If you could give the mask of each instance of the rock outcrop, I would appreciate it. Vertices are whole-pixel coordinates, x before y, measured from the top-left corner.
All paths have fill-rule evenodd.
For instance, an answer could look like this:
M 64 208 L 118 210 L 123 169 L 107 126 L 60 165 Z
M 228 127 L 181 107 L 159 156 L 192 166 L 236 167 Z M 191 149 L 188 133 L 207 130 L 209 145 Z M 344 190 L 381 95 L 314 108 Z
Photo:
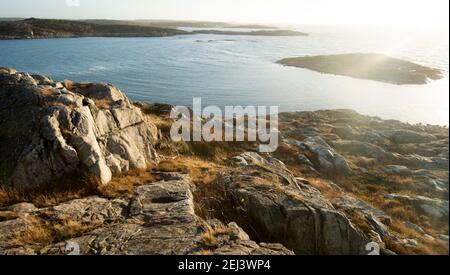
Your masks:
M 80 84 L 68 82 L 61 83 L 42 76 L 33 76 L 10 69 L 0 68 L 0 143 L 0 180 L 13 186 L 31 188 L 53 181 L 79 169 L 84 169 L 100 179 L 103 184 L 108 183 L 113 175 L 137 168 L 146 168 L 148 162 L 158 160 L 153 146 L 158 137 L 157 128 L 145 120 L 140 109 L 133 106 L 125 95 L 115 87 L 107 84 Z
M 345 158 L 339 154 L 324 141 L 321 137 L 317 136 L 308 137 L 304 140 L 300 142 L 295 140 L 286 142 L 293 144 L 313 154 L 315 159 L 318 164 L 318 168 L 325 173 L 331 174 L 335 174 L 350 175 L 352 172 L 352 170 Z
M 410 144 L 412 143 L 416 144 L 421 143 L 429 143 L 437 140 L 437 139 L 434 135 L 426 133 L 421 133 L 410 130 L 398 129 L 396 130 L 386 130 L 381 132 L 381 134 L 389 139 L 393 142 L 399 144 Z
M 242 213 L 237 214 L 244 220 L 248 227 L 256 230 L 259 237 L 265 240 L 280 242 L 297 253 L 305 255 L 316 254 L 338 255 L 361 254 L 368 254 L 364 247 L 371 241 L 351 223 L 344 214 L 336 210 L 326 199 L 322 197 L 319 191 L 295 178 L 287 168 L 280 161 L 273 159 L 268 161 L 248 154 L 241 155 L 249 164 L 230 173 L 226 173 L 218 180 L 218 184 L 223 185 L 230 201 L 235 203 L 236 208 L 242 209 Z
M 53 207 L 38 209 L 27 208 L 29 212 L 14 219 L 0 222 L 0 254 L 24 254 L 63 255 L 71 253 L 74 246 L 77 253 L 84 255 L 177 255 L 200 254 L 235 255 L 289 255 L 293 253 L 279 244 L 256 243 L 238 226 L 234 222 L 226 225 L 216 220 L 204 221 L 195 214 L 192 191 L 195 187 L 186 175 L 176 174 L 170 176 L 171 180 L 156 182 L 138 187 L 131 198 L 125 197 L 110 200 L 97 197 L 91 197 L 67 202 Z M 79 224 L 80 236 L 44 246 L 38 243 L 17 246 L 17 239 L 36 228 L 46 231 L 55 224 Z M 86 232 L 81 232 L 82 228 L 87 228 Z M 43 223 L 47 227 L 41 227 Z
M 349 110 L 331 110 L 327 111 L 290 113 L 280 114 L 280 123 L 283 128 L 284 144 L 297 147 L 299 161 L 303 164 L 308 163 L 309 167 L 325 175 L 338 176 L 356 176 L 361 175 L 365 177 L 382 177 L 397 176 L 414 182 L 411 188 L 427 192 L 429 196 L 434 196 L 442 198 L 448 197 L 448 164 L 449 160 L 448 149 L 448 128 L 428 125 L 427 126 L 406 124 L 396 121 L 364 116 Z
M 280 124 L 283 138 L 282 150 L 274 155 L 302 172 L 302 177 L 324 177 L 328 180 L 319 180 L 318 187 L 321 191 L 326 192 L 326 196 L 335 208 L 347 214 L 351 221 L 355 221 L 368 237 L 381 240 L 398 251 L 399 247 L 410 249 L 411 253 L 417 253 L 421 248 L 433 245 L 430 250 L 436 251 L 437 246 L 441 249 L 439 253 L 448 253 L 445 243 L 441 242 L 440 235 L 448 235 L 448 213 L 449 209 L 448 196 L 449 192 L 448 155 L 449 142 L 448 127 L 418 124 L 413 125 L 393 120 L 384 120 L 377 117 L 364 116 L 350 110 L 323 110 L 325 111 L 289 113 L 280 114 Z
M 397 200 L 401 202 L 406 205 L 410 205 L 414 207 L 419 213 L 427 216 L 433 219 L 443 221 L 448 224 L 449 210 L 449 202 L 447 201 L 434 198 L 430 198 L 421 196 L 412 197 L 404 195 L 389 194 L 384 197 L 387 199 L 393 200 Z

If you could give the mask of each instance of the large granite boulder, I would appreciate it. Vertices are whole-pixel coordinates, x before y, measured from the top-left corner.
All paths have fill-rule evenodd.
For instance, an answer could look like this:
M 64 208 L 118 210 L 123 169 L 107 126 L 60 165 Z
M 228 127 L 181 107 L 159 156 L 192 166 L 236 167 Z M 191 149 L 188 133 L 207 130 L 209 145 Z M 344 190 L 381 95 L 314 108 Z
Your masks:
M 435 198 L 430 198 L 422 196 L 410 196 L 395 194 L 389 194 L 385 195 L 385 199 L 393 200 L 397 200 L 406 205 L 411 205 L 416 209 L 418 213 L 425 215 L 435 220 L 435 222 L 440 222 L 448 224 L 449 210 L 449 200 L 443 200 Z
M 346 159 L 341 155 L 336 152 L 324 139 L 319 136 L 310 136 L 302 141 L 292 140 L 287 140 L 286 142 L 297 146 L 313 155 L 320 171 L 326 174 L 345 175 L 352 175 L 352 169 Z
M 33 76 L 10 69 L 0 69 L 0 150 L 0 181 L 18 187 L 34 187 L 44 184 L 80 169 L 84 169 L 97 176 L 104 185 L 109 182 L 113 174 L 124 172 L 134 168 L 145 168 L 148 162 L 158 160 L 153 146 L 157 139 L 157 128 L 146 121 L 140 109 L 133 106 L 125 95 L 112 85 L 102 84 L 79 84 L 68 82 L 60 83 L 43 76 Z
M 337 150 L 341 151 L 349 155 L 362 156 L 371 158 L 375 158 L 376 160 L 381 161 L 386 159 L 391 156 L 384 149 L 380 147 L 366 142 L 362 142 L 354 140 L 337 140 L 332 142 L 332 146 Z
M 427 133 L 423 133 L 410 130 L 401 129 L 398 129 L 394 130 L 386 130 L 381 132 L 382 136 L 383 135 L 394 142 L 398 144 L 421 143 L 426 143 L 436 141 L 437 139 L 434 135 Z
M 366 236 L 350 222 L 344 214 L 338 211 L 323 197 L 319 191 L 297 179 L 278 161 L 273 159 L 263 160 L 247 153 L 242 155 L 250 164 L 240 167 L 236 170 L 224 173 L 216 183 L 224 189 L 223 195 L 233 209 L 239 209 L 235 215 L 241 219 L 242 225 L 254 230 L 259 238 L 265 241 L 281 243 L 298 254 L 330 254 L 334 255 L 349 254 L 363 254 L 367 253 L 364 249 L 366 244 L 370 242 Z M 249 161 L 252 157 L 253 162 Z

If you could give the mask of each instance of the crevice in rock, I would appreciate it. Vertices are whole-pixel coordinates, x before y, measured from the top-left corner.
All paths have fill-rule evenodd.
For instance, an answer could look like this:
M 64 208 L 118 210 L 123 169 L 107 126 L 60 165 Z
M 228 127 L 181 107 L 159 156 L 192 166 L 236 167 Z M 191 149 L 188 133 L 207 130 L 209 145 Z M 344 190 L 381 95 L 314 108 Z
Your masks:
M 169 204 L 179 202 L 184 200 L 184 198 L 180 198 L 171 196 L 164 196 L 162 197 L 154 198 L 150 201 L 153 203 L 160 204 Z

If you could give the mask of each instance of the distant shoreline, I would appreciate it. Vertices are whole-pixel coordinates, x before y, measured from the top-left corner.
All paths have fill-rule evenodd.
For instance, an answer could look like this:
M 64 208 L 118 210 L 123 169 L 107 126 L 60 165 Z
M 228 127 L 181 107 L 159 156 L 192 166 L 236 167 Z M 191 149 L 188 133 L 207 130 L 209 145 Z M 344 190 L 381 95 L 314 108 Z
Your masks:
M 287 30 L 279 30 L 275 28 L 258 25 L 231 25 L 199 23 L 196 24 L 187 22 L 186 25 L 171 23 L 165 24 L 161 22 L 157 23 L 142 21 L 131 22 L 127 21 L 99 20 L 75 21 L 67 20 L 45 19 L 39 19 L 32 18 L 23 20 L 12 20 L 0 21 L 0 40 L 36 39 L 57 38 L 103 37 L 165 37 L 181 35 L 207 34 L 230 35 L 274 36 L 299 36 L 308 34 Z M 230 29 L 235 28 L 251 28 L 258 29 L 249 32 L 237 31 L 223 31 L 211 30 L 185 31 L 177 28 L 193 26 L 207 28 L 221 27 Z
M 44 19 L 36 19 L 32 18 L 26 20 L 7 22 L 0 22 L 0 39 L 6 40 L 23 39 L 58 38 L 87 37 L 165 37 L 186 34 L 190 33 L 182 30 L 166 28 L 160 28 L 148 26 L 126 25 L 102 25 L 75 21 Z

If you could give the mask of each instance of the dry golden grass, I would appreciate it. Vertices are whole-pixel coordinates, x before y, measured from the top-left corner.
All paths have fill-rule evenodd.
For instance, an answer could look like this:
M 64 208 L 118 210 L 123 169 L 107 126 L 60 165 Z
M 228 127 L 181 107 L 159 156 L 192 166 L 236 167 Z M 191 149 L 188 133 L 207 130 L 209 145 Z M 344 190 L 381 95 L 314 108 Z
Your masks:
M 163 105 L 152 105 L 144 103 L 143 105 L 137 105 L 141 110 L 145 116 L 148 121 L 156 126 L 161 131 L 163 136 L 169 138 L 170 134 L 170 130 L 174 121 L 174 120 L 170 118 L 170 107 Z
M 134 187 L 156 181 L 159 179 L 151 172 L 156 168 L 150 164 L 147 169 L 138 169 L 130 171 L 114 177 L 111 182 L 106 185 L 100 183 L 99 179 L 83 171 L 76 172 L 61 179 L 40 187 L 32 189 L 21 189 L 4 186 L 0 186 L 0 207 L 23 202 L 30 202 L 39 207 L 47 207 L 56 205 L 64 202 L 89 196 L 96 195 L 108 198 L 115 198 L 119 196 L 133 193 Z
M 77 106 L 74 104 L 68 104 L 70 105 L 61 102 L 55 101 L 47 101 L 41 106 L 46 107 L 62 107 L 69 106 L 73 108 Z
M 179 158 L 178 158 L 171 160 L 167 160 L 161 161 L 155 169 L 156 171 L 161 172 L 166 172 L 170 173 L 172 172 L 188 174 L 189 171 L 187 165 Z
M 212 231 L 213 230 L 206 230 L 202 235 L 202 244 L 209 247 L 214 247 L 218 245 L 218 241 L 216 237 Z
M 2 211 L 4 212 L 0 212 L 0 222 L 4 221 L 11 220 L 15 219 L 19 217 L 19 214 L 15 212 L 7 211 Z
M 10 202 L 10 196 L 12 196 L 11 191 L 12 190 L 8 190 L 9 188 L 4 187 L 4 186 L 1 182 L 0 185 L 0 206 L 3 206 L 10 205 L 9 200 Z
M 38 207 L 46 207 L 56 205 L 62 202 L 77 199 L 97 193 L 98 180 L 84 171 L 78 171 L 66 176 L 62 179 L 59 179 L 44 185 L 32 189 L 26 188 L 16 188 L 5 186 L 0 186 L 0 207 L 28 201 Z
M 210 256 L 214 255 L 214 252 L 210 250 L 202 250 L 195 252 L 194 255 L 197 256 Z
M 362 231 L 367 235 L 371 234 L 372 229 L 368 223 L 364 215 L 360 213 L 356 212 L 353 212 L 349 217 L 352 223 L 355 225 Z
M 74 82 L 69 80 L 64 80 L 62 83 L 65 88 L 70 91 L 72 91 L 74 87 Z
M 430 171 L 432 175 L 436 176 L 434 177 L 443 178 L 448 178 L 449 173 L 448 169 L 447 171 L 443 170 L 433 170 L 431 171 Z
M 213 228 L 208 228 L 202 235 L 202 244 L 208 247 L 214 247 L 218 245 L 218 241 L 217 237 L 221 236 L 222 235 L 228 235 L 232 233 L 232 229 L 228 228 L 224 226 L 222 226 L 212 229 Z
M 159 179 L 154 175 L 153 176 L 152 172 L 155 166 L 149 165 L 147 169 L 136 169 L 122 174 L 114 177 L 111 182 L 106 185 L 102 185 L 98 182 L 98 195 L 107 198 L 114 198 L 118 197 L 122 195 L 129 195 L 133 194 L 135 187 L 154 182 Z
M 380 208 L 389 214 L 393 217 L 404 221 L 419 222 L 421 221 L 417 215 L 417 214 L 411 206 L 405 205 L 400 205 L 390 208 L 392 207 L 386 206 L 390 204 L 390 202 L 385 202 Z
M 41 89 L 40 91 L 42 95 L 47 97 L 48 96 L 52 96 L 54 93 L 54 88 L 48 87 Z
M 273 154 L 274 157 L 284 162 L 288 168 L 292 171 L 294 175 L 298 176 L 302 176 L 312 174 L 311 170 L 307 166 L 299 162 L 299 155 L 301 154 L 305 155 L 308 159 L 313 160 L 315 159 L 313 155 L 300 149 L 299 147 L 286 144 L 282 143 L 278 148 Z
M 405 246 L 405 245 L 391 239 L 387 238 L 386 238 L 382 240 L 385 244 L 387 249 L 388 249 L 400 255 L 431 255 L 432 251 L 431 250 L 426 248 L 427 247 L 422 247 L 421 249 L 409 246 Z
M 171 147 L 180 155 L 187 157 L 194 157 L 218 164 L 223 165 L 228 164 L 230 158 L 245 152 L 254 151 L 256 147 L 256 143 L 250 142 L 203 142 L 205 141 L 197 142 L 182 142 L 174 143 L 170 142 Z
M 420 249 L 421 249 L 421 253 L 425 254 L 436 255 L 449 255 L 449 248 L 448 243 L 442 241 L 427 239 L 426 237 L 419 240 L 422 246 Z
M 400 255 L 449 255 L 448 245 L 440 241 L 421 239 L 418 240 L 419 246 L 415 247 L 411 246 L 407 246 L 398 242 L 394 241 L 391 239 L 386 238 L 383 240 L 386 245 L 386 248 Z
M 390 226 L 391 229 L 405 238 L 409 238 L 417 240 L 421 246 L 409 252 L 413 252 L 416 254 L 439 255 L 449 255 L 449 249 L 448 244 L 442 241 L 436 239 L 432 239 L 419 233 L 413 229 L 409 228 L 403 223 L 399 221 L 393 221 Z
M 161 132 L 163 136 L 169 136 L 170 134 L 171 129 L 173 122 L 173 121 L 165 119 L 161 119 L 161 118 L 159 119 L 154 121 L 155 125 Z
M 346 156 L 346 159 L 352 163 L 360 167 L 368 168 L 373 167 L 374 163 L 375 163 L 374 159 L 366 158 L 368 157 L 358 156 Z
M 217 163 L 224 164 L 229 158 L 248 151 L 254 151 L 257 146 L 257 142 L 221 142 L 217 141 L 209 142 L 202 141 L 188 142 L 173 142 L 170 137 L 170 133 L 173 122 L 173 120 L 165 116 L 154 114 L 155 111 L 153 106 L 149 105 L 139 106 L 144 113 L 147 120 L 155 125 L 161 132 L 163 142 L 168 148 L 160 148 L 165 155 L 170 155 L 170 153 L 175 153 L 187 157 L 192 156 Z M 192 137 L 193 125 L 191 121 L 190 136 Z
M 307 178 L 308 182 L 314 187 L 320 191 L 325 198 L 331 201 L 340 198 L 345 195 L 345 194 L 338 190 L 337 190 L 331 186 L 322 179 L 316 178 Z
M 230 202 L 230 198 L 228 192 L 222 185 L 217 184 L 213 181 L 210 183 L 204 183 L 206 184 L 197 185 L 197 188 L 194 194 L 194 199 L 195 213 L 206 220 L 216 218 L 222 221 L 232 221 L 234 217 L 235 208 L 231 206 Z
M 152 104 L 144 102 L 145 103 L 138 103 L 134 105 L 138 107 L 139 107 L 144 114 L 162 118 L 169 118 L 172 110 L 173 106 L 168 104 L 164 104 L 158 103 Z
M 79 222 L 65 217 L 61 217 L 57 220 L 47 220 L 32 216 L 27 217 L 28 225 L 26 231 L 17 232 L 14 237 L 10 240 L 9 244 L 13 247 L 19 247 L 28 245 L 39 248 L 52 243 L 56 243 L 68 239 L 78 237 L 85 233 L 93 230 L 103 225 L 99 222 L 94 221 L 90 223 L 83 224 Z
M 151 105 L 146 105 L 142 106 L 139 106 L 144 113 L 147 120 L 155 125 L 161 131 L 161 145 L 159 149 L 164 155 L 174 155 L 186 157 L 194 157 L 216 163 L 216 164 L 225 165 L 230 158 L 242 153 L 249 151 L 253 151 L 257 148 L 258 142 L 221 142 L 217 141 L 209 142 L 202 141 L 184 142 L 173 142 L 170 137 L 170 133 L 173 122 L 167 115 L 155 114 L 155 112 L 159 112 L 158 108 Z M 193 125 L 191 121 L 190 136 L 192 136 Z M 223 133 L 223 138 L 225 138 L 225 133 Z
M 10 246 L 17 247 L 29 245 L 35 245 L 39 246 L 51 243 L 51 233 L 45 226 L 43 222 L 39 219 L 35 217 L 28 217 L 29 224 L 26 230 L 21 232 L 17 232 L 14 236 L 9 242 Z
M 414 229 L 406 227 L 403 223 L 397 220 L 393 220 L 390 225 L 390 229 L 404 236 L 407 236 L 411 238 L 416 238 L 420 237 L 420 234 L 415 231 Z
M 189 174 L 195 183 L 203 184 L 213 181 L 218 171 L 221 167 L 213 163 L 207 162 L 197 158 L 189 157 L 183 157 L 173 160 L 163 161 L 157 166 L 153 165 L 149 165 L 147 169 L 138 169 L 130 171 L 114 177 L 110 183 L 106 185 L 102 185 L 97 178 L 82 171 L 71 174 L 62 179 L 50 183 L 44 186 L 32 189 L 21 189 L 4 186 L 0 186 L 0 207 L 2 207 L 23 202 L 30 202 L 39 207 L 47 207 L 56 205 L 64 202 L 89 196 L 96 195 L 108 198 L 115 198 L 122 195 L 129 195 L 133 193 L 135 187 L 160 180 L 153 172 L 179 172 Z
M 94 99 L 95 106 L 100 109 L 110 109 L 111 105 L 111 101 L 106 99 L 102 99 L 100 100 L 96 99 L 95 101 Z
M 193 154 L 204 159 L 215 161 L 222 161 L 227 158 L 227 143 L 221 142 L 189 142 L 191 143 L 187 143 Z
M 421 244 L 417 248 L 400 244 L 389 239 L 384 240 L 387 246 L 387 248 L 399 254 L 412 255 L 426 255 L 441 254 L 448 255 L 449 251 L 447 245 L 440 241 L 430 239 L 406 227 L 403 222 L 408 221 L 417 224 L 430 234 L 438 235 L 439 234 L 448 234 L 448 227 L 443 226 L 437 231 L 435 226 L 433 226 L 433 220 L 426 216 L 420 215 L 412 206 L 403 204 L 397 200 L 387 200 L 384 196 L 389 193 L 397 193 L 405 195 L 417 195 L 410 186 L 413 180 L 408 177 L 389 176 L 382 179 L 378 183 L 363 181 L 358 181 L 354 179 L 349 179 L 345 182 L 338 184 L 347 192 L 359 199 L 366 202 L 383 211 L 392 217 L 392 221 L 389 227 L 397 234 L 399 238 L 405 239 L 409 238 L 417 240 Z M 364 231 L 365 225 L 359 222 L 355 217 L 351 217 L 353 222 Z M 333 195 L 328 195 L 325 189 L 325 196 L 332 199 Z
M 155 171 L 164 172 L 178 172 L 188 174 L 192 179 L 194 183 L 199 184 L 206 184 L 212 182 L 216 177 L 218 171 L 224 168 L 223 166 L 203 160 L 199 158 L 193 157 L 181 157 L 173 160 L 168 160 L 160 162 L 158 166 L 155 169 Z
M 384 198 L 384 194 L 379 194 L 375 193 L 373 194 L 361 195 L 357 197 L 367 202 L 391 216 L 394 220 L 407 221 L 417 224 L 426 229 L 431 230 L 430 220 L 428 217 L 418 214 L 412 206 L 403 204 L 397 200 L 389 200 Z
M 405 177 L 397 175 L 387 175 L 385 178 L 386 181 L 391 182 L 394 184 L 404 185 L 404 187 L 408 188 L 412 188 L 412 186 L 415 182 L 415 180 L 411 177 Z

